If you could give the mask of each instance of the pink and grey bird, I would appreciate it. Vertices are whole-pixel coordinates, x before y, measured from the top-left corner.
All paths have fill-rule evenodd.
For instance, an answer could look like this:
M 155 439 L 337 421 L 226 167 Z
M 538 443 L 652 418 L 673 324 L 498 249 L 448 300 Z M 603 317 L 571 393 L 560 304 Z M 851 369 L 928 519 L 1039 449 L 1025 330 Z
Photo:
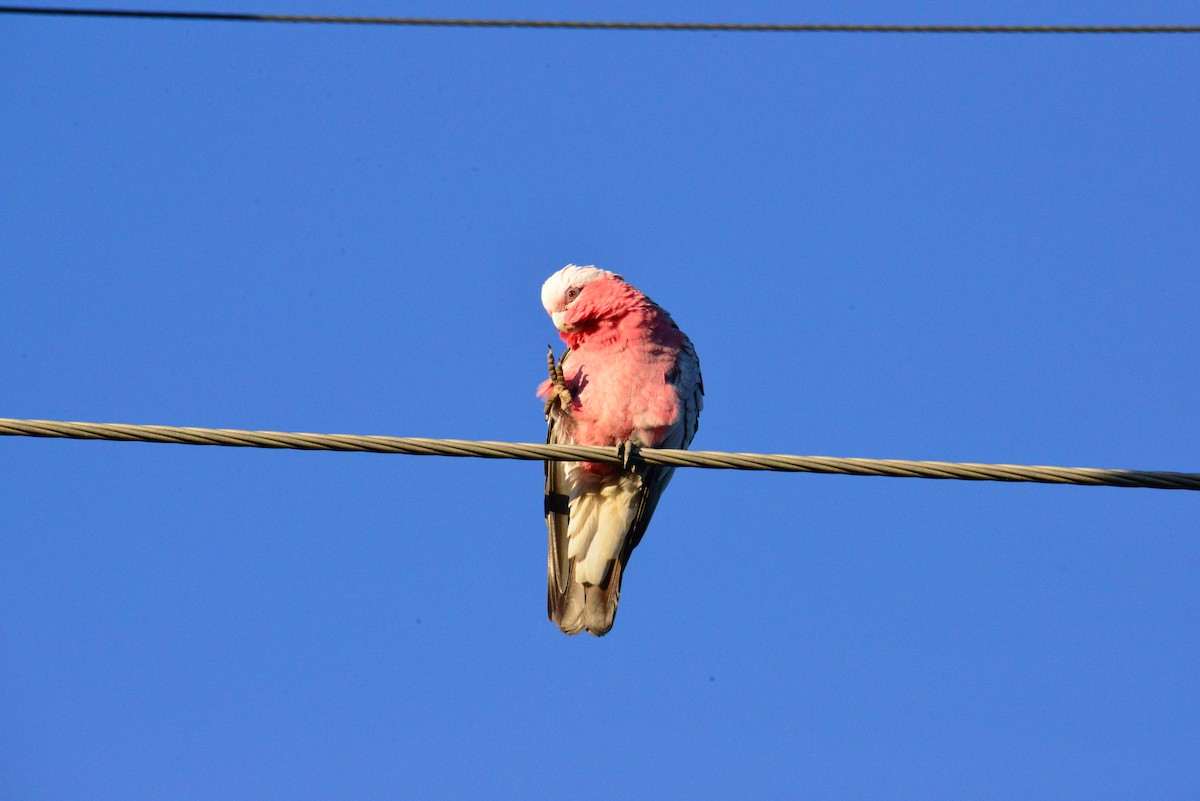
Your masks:
M 620 276 L 594 267 L 568 265 L 551 276 L 542 287 L 541 300 L 568 348 L 557 366 L 550 355 L 550 380 L 543 382 L 537 394 L 545 399 L 549 443 L 607 446 L 630 444 L 643 447 L 686 448 L 695 436 L 703 403 L 703 388 L 699 362 L 692 344 L 665 311 Z M 675 468 L 640 464 L 635 462 L 628 467 L 588 462 L 546 462 L 545 512 L 549 534 L 548 571 L 548 614 L 564 633 L 605 635 L 614 623 L 623 572 L 632 551 L 640 541 Z

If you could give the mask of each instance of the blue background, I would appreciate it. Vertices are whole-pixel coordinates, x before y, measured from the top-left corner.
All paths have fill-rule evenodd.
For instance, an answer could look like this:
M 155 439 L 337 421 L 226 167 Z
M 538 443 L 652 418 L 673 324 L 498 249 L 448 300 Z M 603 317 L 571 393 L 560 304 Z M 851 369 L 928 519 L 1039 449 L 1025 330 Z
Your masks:
M 704 449 L 1199 471 L 1197 303 L 1200 299 L 1200 40 L 1196 37 L 782 35 L 418 29 L 1 17 L 0 33 L 0 416 L 529 441 L 545 436 L 536 388 L 554 330 L 539 303 L 540 282 L 568 261 L 616 270 L 666 307 L 697 344 L 709 396 L 696 446 Z M 1194 493 L 681 470 L 631 564 L 614 633 L 601 640 L 562 637 L 546 619 L 540 464 L 5 438 L 0 456 L 0 797 L 17 799 L 286 798 L 1196 798 L 1200 790 L 1200 518 Z M 805 22 L 1196 24 L 1194 3 L 869 3 L 129 2 L 124 7 L 454 16 Z

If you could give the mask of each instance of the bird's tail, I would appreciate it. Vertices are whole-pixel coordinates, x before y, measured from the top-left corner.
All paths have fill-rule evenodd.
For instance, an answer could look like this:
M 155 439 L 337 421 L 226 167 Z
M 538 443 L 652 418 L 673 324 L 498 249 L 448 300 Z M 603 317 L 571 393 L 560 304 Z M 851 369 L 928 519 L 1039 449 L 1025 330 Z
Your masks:
M 564 590 L 560 592 L 552 574 L 548 588 L 548 615 L 565 634 L 573 635 L 586 631 L 595 636 L 604 636 L 613 627 L 619 599 L 622 569 L 621 559 L 613 561 L 605 579 L 599 584 L 585 584 L 577 581 L 574 574 L 574 560 L 571 561 L 570 572 Z

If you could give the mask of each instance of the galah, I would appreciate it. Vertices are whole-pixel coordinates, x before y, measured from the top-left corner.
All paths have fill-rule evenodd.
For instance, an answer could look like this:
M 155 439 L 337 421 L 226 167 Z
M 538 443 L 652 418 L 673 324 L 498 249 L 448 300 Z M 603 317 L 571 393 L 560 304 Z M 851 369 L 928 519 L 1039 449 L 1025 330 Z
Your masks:
M 551 379 L 542 383 L 537 394 L 545 400 L 549 443 L 611 446 L 621 444 L 645 447 L 686 448 L 694 437 L 703 403 L 703 384 L 695 348 L 667 312 L 617 274 L 591 266 L 567 265 L 544 282 L 540 298 L 568 349 L 557 364 L 549 357 Z M 592 462 L 546 462 L 545 513 L 549 535 L 548 562 L 548 615 L 565 634 L 586 631 L 600 637 L 612 629 L 624 570 L 633 549 L 640 541 L 675 468 L 639 464 L 634 460 L 628 467 Z

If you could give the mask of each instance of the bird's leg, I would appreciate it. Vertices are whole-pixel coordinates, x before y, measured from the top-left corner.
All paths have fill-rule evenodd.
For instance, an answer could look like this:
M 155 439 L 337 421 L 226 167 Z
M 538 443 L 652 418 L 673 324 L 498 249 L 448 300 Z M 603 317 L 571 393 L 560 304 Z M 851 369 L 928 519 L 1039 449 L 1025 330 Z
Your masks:
M 556 404 L 562 413 L 571 413 L 573 398 L 570 390 L 567 386 L 564 374 L 561 365 L 556 361 L 552 346 L 548 346 L 548 364 L 550 381 L 556 391 L 547 398 L 544 410 L 544 414 L 548 416 Z

